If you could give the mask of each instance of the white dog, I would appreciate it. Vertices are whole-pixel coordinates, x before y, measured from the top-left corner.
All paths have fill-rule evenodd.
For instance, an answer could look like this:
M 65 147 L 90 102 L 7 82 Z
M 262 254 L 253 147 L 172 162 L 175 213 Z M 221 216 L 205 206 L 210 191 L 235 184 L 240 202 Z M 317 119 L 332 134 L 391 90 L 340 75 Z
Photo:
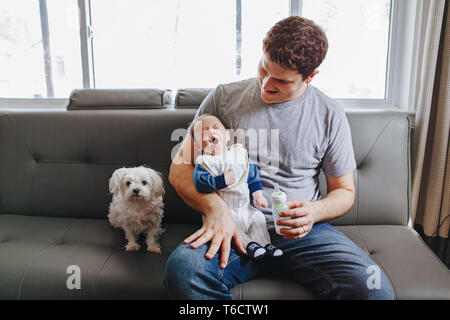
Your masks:
M 136 240 L 136 236 L 141 233 L 146 233 L 146 240 L 147 250 L 153 252 L 160 253 L 161 249 L 158 241 L 160 236 L 165 230 L 161 228 L 161 222 L 163 215 L 163 200 L 164 190 L 163 181 L 159 173 L 148 167 L 141 166 L 133 168 L 122 168 L 115 170 L 109 181 L 109 191 L 114 194 L 109 209 L 108 220 L 114 228 L 123 228 L 128 243 L 125 247 L 127 251 L 132 251 L 139 250 L 140 246 Z

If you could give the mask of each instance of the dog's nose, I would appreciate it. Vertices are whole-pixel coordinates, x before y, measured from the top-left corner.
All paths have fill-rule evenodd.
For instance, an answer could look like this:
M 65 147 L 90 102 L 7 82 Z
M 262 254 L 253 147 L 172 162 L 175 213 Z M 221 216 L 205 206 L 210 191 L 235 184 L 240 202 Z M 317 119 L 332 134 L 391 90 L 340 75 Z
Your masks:
M 133 189 L 133 192 L 137 195 L 138 194 L 140 190 L 138 189 Z

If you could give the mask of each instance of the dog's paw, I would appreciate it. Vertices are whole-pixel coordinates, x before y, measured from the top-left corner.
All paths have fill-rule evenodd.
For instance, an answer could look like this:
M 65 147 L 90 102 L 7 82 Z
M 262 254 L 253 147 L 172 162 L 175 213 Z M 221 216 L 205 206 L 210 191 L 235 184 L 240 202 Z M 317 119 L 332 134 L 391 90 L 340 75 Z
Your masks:
M 140 245 L 136 243 L 128 243 L 125 247 L 126 251 L 138 251 L 140 249 Z
M 151 245 L 148 245 L 147 247 L 147 251 L 157 253 L 161 254 L 159 253 L 161 253 L 161 249 L 159 245 L 155 244 Z

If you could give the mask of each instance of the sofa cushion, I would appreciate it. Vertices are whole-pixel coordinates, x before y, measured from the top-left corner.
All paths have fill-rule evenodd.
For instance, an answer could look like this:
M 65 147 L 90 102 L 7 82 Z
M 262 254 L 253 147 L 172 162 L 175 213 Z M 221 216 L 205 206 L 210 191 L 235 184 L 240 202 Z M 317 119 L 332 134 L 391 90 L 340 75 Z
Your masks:
M 148 253 L 141 238 L 142 248 L 137 252 L 127 252 L 123 249 L 126 242 L 123 231 L 111 227 L 106 219 L 83 219 L 23 216 L 19 215 L 0 215 L 0 299 L 152 299 L 165 298 L 163 284 L 165 262 L 170 254 L 182 240 L 198 228 L 194 226 L 174 224 L 165 225 L 167 231 L 161 238 L 162 254 Z M 68 290 L 66 282 L 71 274 L 67 273 L 67 268 L 73 264 L 81 269 L 81 289 Z
M 380 225 L 360 225 L 358 226 L 339 226 L 335 228 L 342 232 L 365 251 L 385 272 L 392 282 L 397 299 L 450 299 L 450 272 L 423 242 L 418 234 L 412 229 L 406 226 Z M 312 295 L 303 288 L 292 283 L 285 279 L 272 279 L 262 278 L 253 280 L 233 288 L 232 292 L 237 299 L 313 299 Z
M 111 227 L 106 219 L 91 219 L 40 217 L 16 215 L 0 215 L 0 283 L 0 299 L 150 299 L 165 298 L 163 284 L 165 262 L 172 251 L 180 244 L 183 239 L 197 230 L 196 226 L 170 223 L 165 225 L 166 231 L 161 238 L 162 254 L 149 253 L 143 248 L 138 252 L 126 252 L 123 248 L 126 242 L 122 231 Z M 372 226 L 338 226 L 337 229 L 344 233 L 367 253 L 382 267 L 392 281 L 398 298 L 403 299 L 450 299 L 450 279 L 448 271 L 437 258 L 423 243 L 417 233 L 408 227 L 376 225 Z M 235 287 L 232 291 L 236 299 L 314 299 L 308 290 L 285 279 L 258 278 Z M 72 265 L 79 266 L 81 271 L 81 290 L 68 290 L 66 283 L 68 278 L 67 267 Z
M 71 92 L 67 110 L 101 109 L 150 109 L 154 108 L 158 109 L 163 108 L 163 100 L 164 90 L 158 89 L 76 89 Z
M 197 109 L 205 98 L 211 92 L 212 88 L 182 88 L 178 90 L 175 99 L 175 108 L 180 109 Z

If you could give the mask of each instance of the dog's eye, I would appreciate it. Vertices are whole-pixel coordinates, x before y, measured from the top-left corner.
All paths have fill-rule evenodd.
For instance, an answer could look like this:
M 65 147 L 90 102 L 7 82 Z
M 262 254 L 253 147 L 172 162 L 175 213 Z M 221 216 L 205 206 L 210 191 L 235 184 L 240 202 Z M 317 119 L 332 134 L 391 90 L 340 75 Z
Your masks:
M 127 181 L 126 185 L 129 186 L 130 186 L 131 182 L 130 184 L 130 181 Z
M 147 181 L 143 180 L 142 183 L 144 185 L 148 184 L 147 183 Z

